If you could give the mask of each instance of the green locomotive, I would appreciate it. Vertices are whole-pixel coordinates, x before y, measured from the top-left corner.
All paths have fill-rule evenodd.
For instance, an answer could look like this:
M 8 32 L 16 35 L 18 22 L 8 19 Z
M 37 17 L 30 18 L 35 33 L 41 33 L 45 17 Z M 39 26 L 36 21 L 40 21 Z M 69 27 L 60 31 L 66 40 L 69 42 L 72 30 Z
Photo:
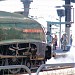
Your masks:
M 30 18 L 27 18 L 22 15 L 16 13 L 12 13 L 1 11 L 0 12 L 0 66 L 11 65 L 25 65 L 30 68 L 33 67 L 39 66 L 40 65 L 44 63 L 45 63 L 46 60 L 51 58 L 51 46 L 47 45 L 46 42 L 45 33 L 41 25 L 41 24 L 34 20 Z M 11 73 L 16 72 L 20 71 L 19 70 L 19 69 L 15 70 L 10 70 Z

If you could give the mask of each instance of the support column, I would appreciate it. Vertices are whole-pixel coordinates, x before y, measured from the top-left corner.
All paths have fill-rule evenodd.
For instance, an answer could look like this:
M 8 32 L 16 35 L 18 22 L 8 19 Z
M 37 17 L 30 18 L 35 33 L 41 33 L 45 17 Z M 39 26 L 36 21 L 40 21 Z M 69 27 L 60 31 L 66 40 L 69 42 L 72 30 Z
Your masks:
M 52 34 L 51 29 L 52 25 L 47 22 L 47 35 L 46 33 L 47 37 L 47 43 L 50 44 L 51 44 L 52 40 L 52 37 L 51 32 Z
M 70 7 L 71 0 L 65 0 L 65 22 L 70 22 L 67 24 L 65 24 L 65 31 L 68 37 L 68 40 L 67 38 L 68 41 L 68 45 L 70 42 L 70 32 L 71 22 L 70 24 L 71 20 L 71 5 Z
M 70 27 L 65 27 L 65 31 L 67 35 L 67 39 L 69 45 L 70 43 Z
M 60 27 L 59 38 L 59 47 L 61 50 L 61 40 L 60 42 L 61 36 L 61 16 L 59 17 L 60 19 Z

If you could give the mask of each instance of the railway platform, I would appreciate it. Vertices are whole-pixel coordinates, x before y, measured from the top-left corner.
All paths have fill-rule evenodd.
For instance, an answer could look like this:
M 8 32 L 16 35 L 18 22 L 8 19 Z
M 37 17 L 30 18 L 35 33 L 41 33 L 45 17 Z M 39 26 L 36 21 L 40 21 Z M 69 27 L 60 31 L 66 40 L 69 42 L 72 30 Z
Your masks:
M 71 51 L 70 50 L 71 45 L 67 45 L 66 48 L 66 50 L 61 49 L 58 47 L 57 46 L 56 50 L 52 50 L 53 55 L 56 57 L 62 56 L 66 56 L 67 52 Z
M 71 45 L 67 45 L 66 48 L 66 50 L 60 49 L 62 48 L 57 47 L 56 50 L 52 50 L 57 53 L 61 53 L 70 51 L 70 49 Z

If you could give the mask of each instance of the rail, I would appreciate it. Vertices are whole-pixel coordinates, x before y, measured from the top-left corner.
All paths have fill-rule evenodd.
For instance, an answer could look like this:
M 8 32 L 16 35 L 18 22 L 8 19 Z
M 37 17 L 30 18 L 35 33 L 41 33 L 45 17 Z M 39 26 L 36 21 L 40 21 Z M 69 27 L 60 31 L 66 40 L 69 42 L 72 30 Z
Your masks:
M 39 75 L 39 72 L 45 67 L 50 67 L 48 66 L 53 67 L 57 67 L 55 66 L 60 67 L 58 66 L 63 67 L 68 66 L 75 67 L 75 63 L 58 63 L 56 64 L 42 64 L 38 69 L 36 73 L 36 75 Z
M 30 75 L 31 75 L 31 71 L 30 70 L 27 66 L 23 65 L 8 65 L 6 66 L 0 66 L 0 70 L 10 69 L 21 68 L 25 69 L 29 74 Z

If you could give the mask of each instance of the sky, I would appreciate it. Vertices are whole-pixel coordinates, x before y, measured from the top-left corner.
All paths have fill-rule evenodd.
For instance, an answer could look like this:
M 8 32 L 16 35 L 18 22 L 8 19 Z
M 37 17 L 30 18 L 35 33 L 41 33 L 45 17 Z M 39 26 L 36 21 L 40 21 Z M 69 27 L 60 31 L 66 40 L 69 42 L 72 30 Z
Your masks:
M 5 11 L 12 12 L 20 10 L 20 11 L 23 10 L 23 4 L 19 1 L 21 0 L 6 0 L 4 1 L 0 1 L 0 10 Z
M 35 19 L 39 22 L 46 27 L 46 23 L 48 23 L 45 21 L 49 21 L 47 20 L 52 21 L 56 20 L 56 18 L 58 18 L 55 6 L 59 6 L 58 5 L 60 6 L 64 4 L 64 1 L 58 0 L 32 0 L 34 1 L 30 4 L 30 8 L 31 8 L 29 12 L 29 16 L 34 16 L 34 20 Z M 4 1 L 0 1 L 0 10 L 5 11 L 12 12 L 19 11 L 23 11 L 23 7 L 24 8 L 22 3 L 21 0 L 6 0 Z M 37 18 L 36 19 L 36 17 L 37 17 Z
M 33 2 L 31 4 L 30 7 L 31 9 L 30 9 L 30 15 L 32 15 L 32 16 L 38 16 L 39 17 L 41 16 L 42 17 L 43 16 L 43 17 L 48 17 L 51 16 L 52 17 L 53 16 L 54 19 L 54 15 L 56 15 L 56 10 L 55 10 L 55 6 L 58 6 L 58 5 L 61 6 L 63 4 L 64 1 L 61 1 L 61 0 L 33 0 Z M 14 12 L 14 11 L 20 11 L 23 10 L 23 5 L 22 3 L 21 0 L 5 0 L 5 1 L 2 1 L 0 2 L 0 10 L 3 10 L 3 11 Z M 51 16 L 51 15 L 53 15 Z M 53 12 L 54 11 L 54 12 Z
M 45 28 L 47 24 L 46 20 L 47 21 L 53 21 L 51 22 L 55 21 L 59 21 L 55 19 L 57 18 L 58 20 L 59 18 L 57 14 L 57 10 L 56 12 L 57 8 L 54 7 L 57 6 L 61 6 L 65 4 L 65 2 L 61 0 L 32 0 L 34 1 L 30 4 L 30 8 L 31 8 L 29 12 L 29 16 L 34 16 L 34 19 L 41 23 L 43 25 L 44 25 Z M 4 1 L 0 1 L 0 11 L 5 11 L 12 12 L 19 11 L 23 11 L 23 5 L 21 1 L 22 0 L 6 0 Z M 72 3 L 72 4 L 75 8 L 75 4 Z M 64 21 L 64 17 L 63 16 L 62 21 Z M 74 27 L 74 23 L 71 28 L 73 27 L 74 29 L 73 25 Z

